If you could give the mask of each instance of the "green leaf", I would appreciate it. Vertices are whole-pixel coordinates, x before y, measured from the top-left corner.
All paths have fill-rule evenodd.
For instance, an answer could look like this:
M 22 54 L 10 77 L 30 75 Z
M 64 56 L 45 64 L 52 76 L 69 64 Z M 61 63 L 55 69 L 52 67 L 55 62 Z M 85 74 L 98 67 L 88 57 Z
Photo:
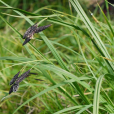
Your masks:
M 96 83 L 94 95 L 93 108 L 93 114 L 99 114 L 98 109 L 99 111 L 99 101 L 100 95 L 100 91 L 102 80 L 104 76 L 105 75 L 103 75 L 99 77 Z

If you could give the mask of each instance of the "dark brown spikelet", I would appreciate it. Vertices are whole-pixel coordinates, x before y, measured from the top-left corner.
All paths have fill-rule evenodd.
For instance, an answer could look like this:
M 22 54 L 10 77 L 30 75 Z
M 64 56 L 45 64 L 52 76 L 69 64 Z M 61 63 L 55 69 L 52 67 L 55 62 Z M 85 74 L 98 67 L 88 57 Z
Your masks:
M 25 39 L 24 43 L 21 45 L 24 45 L 30 41 L 32 36 L 33 36 L 37 28 L 37 23 L 32 26 L 28 28 L 23 37 L 23 39 Z
M 51 24 L 49 25 L 38 27 L 37 28 L 37 24 L 36 22 L 33 26 L 29 27 L 23 36 L 23 40 L 24 38 L 25 40 L 23 44 L 24 45 L 30 41 L 31 39 L 32 36 L 33 38 L 34 33 L 38 33 L 44 30 L 50 26 L 51 26 Z
M 51 24 L 48 25 L 39 27 L 38 27 L 35 32 L 36 33 L 38 33 L 42 31 L 51 26 Z
M 23 39 L 28 38 L 29 38 L 34 34 L 36 29 L 37 29 L 37 23 L 34 24 L 34 25 L 28 28 L 23 37 Z
M 13 91 L 13 85 L 12 85 L 9 91 L 9 93 L 10 95 Z
M 30 41 L 32 39 L 26 38 L 23 44 L 21 45 L 24 45 Z
M 9 91 L 9 94 L 13 93 L 11 92 L 16 92 L 19 86 L 19 84 L 15 84 L 15 82 L 11 87 Z
M 27 77 L 28 77 L 29 74 L 31 69 L 27 71 L 20 76 L 15 82 L 15 84 L 18 84 Z
M 20 72 L 20 71 L 11 79 L 10 84 L 11 85 L 15 82 L 18 77 L 18 76 Z

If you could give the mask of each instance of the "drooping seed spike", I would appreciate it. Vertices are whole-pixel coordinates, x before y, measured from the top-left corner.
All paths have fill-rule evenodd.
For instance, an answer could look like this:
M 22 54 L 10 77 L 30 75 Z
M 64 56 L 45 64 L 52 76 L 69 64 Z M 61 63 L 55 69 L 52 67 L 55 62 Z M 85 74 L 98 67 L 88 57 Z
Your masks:
M 38 33 L 42 31 L 51 26 L 51 24 L 48 25 L 39 27 L 35 30 L 35 33 Z
M 11 79 L 10 84 L 11 85 L 15 82 L 18 77 L 18 76 L 20 73 L 20 71 Z
M 49 25 L 38 27 L 37 28 L 37 24 L 36 22 L 33 26 L 29 27 L 23 36 L 23 40 L 24 38 L 25 40 L 23 44 L 24 45 L 30 41 L 34 34 L 34 33 L 38 33 L 44 30 L 50 26 L 51 26 L 51 24 Z
M 23 39 L 28 38 L 29 38 L 34 34 L 36 29 L 37 29 L 37 24 L 36 22 L 33 26 L 29 27 L 25 33 L 24 32 Z
M 15 82 L 15 84 L 18 84 L 27 77 L 28 77 L 29 74 L 31 69 L 29 69 L 29 70 L 22 74 Z

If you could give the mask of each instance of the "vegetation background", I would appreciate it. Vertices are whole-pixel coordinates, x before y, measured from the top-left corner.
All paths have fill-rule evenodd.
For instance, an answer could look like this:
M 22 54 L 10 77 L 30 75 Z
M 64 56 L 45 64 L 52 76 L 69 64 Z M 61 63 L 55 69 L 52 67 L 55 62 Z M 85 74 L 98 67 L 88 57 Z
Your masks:
M 80 0 L 22 0 L 0 0 L 0 114 L 62 114 L 106 114 L 110 114 L 114 113 L 114 55 L 113 51 L 114 49 L 114 31 L 113 14 L 110 13 L 109 9 L 109 5 L 113 6 L 105 0 L 104 4 L 107 12 L 103 12 L 103 7 L 99 5 L 96 6 L 90 10 L 88 9 L 86 1 Z M 31 75 L 21 82 L 18 91 L 8 95 L 10 87 L 9 83 L 12 77 L 19 71 L 21 71 L 21 74 L 26 71 L 32 67 L 32 72 L 38 75 Z M 52 25 L 44 31 L 34 35 L 34 39 L 32 40 L 23 47 L 22 44 L 24 40 L 22 39 L 23 35 L 28 28 L 36 22 L 41 26 L 52 24 Z M 41 79 L 44 81 L 39 81 L 34 79 Z

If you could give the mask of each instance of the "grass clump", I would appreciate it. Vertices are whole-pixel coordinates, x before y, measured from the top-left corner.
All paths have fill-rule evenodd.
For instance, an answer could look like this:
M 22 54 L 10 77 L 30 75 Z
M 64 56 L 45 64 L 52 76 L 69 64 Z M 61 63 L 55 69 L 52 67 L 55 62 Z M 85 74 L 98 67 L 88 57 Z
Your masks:
M 114 113 L 113 94 L 114 87 L 113 86 L 113 72 L 114 68 L 113 59 L 113 23 L 110 21 L 108 19 L 102 11 L 101 13 L 102 17 L 95 17 L 94 14 L 92 16 L 85 13 L 79 2 L 75 0 L 53 2 L 50 6 L 50 2 L 46 0 L 46 7 L 42 1 L 41 3 L 42 7 L 38 8 L 32 6 L 38 5 L 31 1 L 31 6 L 28 4 L 22 3 L 22 6 L 15 4 L 12 8 L 12 3 L 8 3 L 0 0 L 1 6 L 0 19 L 1 17 L 0 23 L 2 23 L 1 29 L 0 40 L 0 49 L 1 55 L 0 59 L 1 63 L 0 68 L 1 69 L 0 73 L 1 79 L 0 78 L 1 94 L 0 96 L 1 100 L 1 105 L 0 103 L 2 113 L 23 113 L 46 114 L 75 113 L 79 114 L 81 113 L 86 114 L 90 113 L 97 114 Z M 8 95 L 9 89 L 9 83 L 12 76 L 16 74 L 21 68 L 23 73 L 24 72 L 32 68 L 33 73 L 34 72 L 39 75 L 32 75 L 24 80 L 20 84 L 19 90 L 15 93 Z M 44 31 L 38 34 L 34 35 L 34 39 L 32 40 L 24 46 L 22 46 L 23 39 L 23 35 L 27 28 L 36 23 L 37 21 L 40 26 L 51 24 L 53 25 Z M 42 81 L 35 80 L 35 78 L 41 79 Z M 29 10 L 26 9 L 29 7 Z

